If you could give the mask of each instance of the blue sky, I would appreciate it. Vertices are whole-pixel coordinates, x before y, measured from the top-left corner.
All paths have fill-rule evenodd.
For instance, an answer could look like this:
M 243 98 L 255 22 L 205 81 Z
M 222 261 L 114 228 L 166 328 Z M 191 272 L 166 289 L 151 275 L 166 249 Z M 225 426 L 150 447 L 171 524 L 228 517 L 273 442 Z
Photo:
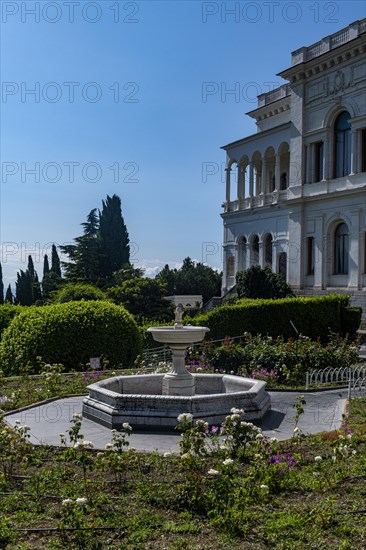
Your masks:
M 257 131 L 254 122 L 244 114 L 255 107 L 255 96 L 283 83 L 275 74 L 291 65 L 291 51 L 314 42 L 365 16 L 365 1 L 239 2 L 163 1 L 35 1 L 22 2 L 2 0 L 1 5 L 1 169 L 1 258 L 5 284 L 11 282 L 29 253 L 33 253 L 36 268 L 41 276 L 43 255 L 52 242 L 66 244 L 82 232 L 80 225 L 92 208 L 99 207 L 107 194 L 117 193 L 122 199 L 123 213 L 130 235 L 133 263 L 153 276 L 165 263 L 177 266 L 187 255 L 217 268 L 221 267 L 222 225 L 220 215 L 225 189 L 222 166 L 226 158 L 220 146 Z

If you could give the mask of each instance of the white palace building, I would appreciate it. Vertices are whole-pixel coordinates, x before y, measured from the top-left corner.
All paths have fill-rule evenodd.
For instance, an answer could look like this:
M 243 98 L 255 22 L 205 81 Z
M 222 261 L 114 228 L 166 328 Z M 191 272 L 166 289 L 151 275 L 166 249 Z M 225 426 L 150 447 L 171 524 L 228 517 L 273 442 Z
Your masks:
M 226 172 L 226 198 L 222 215 L 224 227 L 224 272 L 222 294 L 234 287 L 236 272 L 255 264 L 271 267 L 273 271 L 281 272 L 295 291 L 303 295 L 313 295 L 334 292 L 348 292 L 352 297 L 352 304 L 363 306 L 363 324 L 366 316 L 366 19 L 362 19 L 308 47 L 303 47 L 293 52 L 291 67 L 278 74 L 289 82 L 258 97 L 258 107 L 247 114 L 256 120 L 257 133 L 224 146 L 227 155 Z

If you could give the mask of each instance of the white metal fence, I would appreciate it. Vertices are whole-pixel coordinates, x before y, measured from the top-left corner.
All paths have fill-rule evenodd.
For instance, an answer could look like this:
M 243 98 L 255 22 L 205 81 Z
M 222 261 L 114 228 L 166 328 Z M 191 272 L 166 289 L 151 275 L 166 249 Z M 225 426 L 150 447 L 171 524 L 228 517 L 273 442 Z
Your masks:
M 347 367 L 339 368 L 334 368 L 330 367 L 323 369 L 313 369 L 307 372 L 306 373 L 306 390 L 311 386 L 335 384 L 345 384 L 343 385 L 353 384 L 360 379 L 366 379 L 366 366 L 359 366 L 352 368 Z
M 350 399 L 356 397 L 360 397 L 366 395 L 366 376 L 363 376 L 358 378 L 354 380 L 350 380 L 349 382 L 348 389 L 348 398 Z

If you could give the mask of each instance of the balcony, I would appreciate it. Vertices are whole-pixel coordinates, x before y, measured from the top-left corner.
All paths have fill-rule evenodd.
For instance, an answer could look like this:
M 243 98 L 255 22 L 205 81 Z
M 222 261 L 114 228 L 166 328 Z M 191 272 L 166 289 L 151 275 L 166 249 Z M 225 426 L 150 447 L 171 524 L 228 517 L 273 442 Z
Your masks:
M 309 61 L 350 41 L 356 38 L 363 33 L 366 32 L 366 19 L 362 19 L 361 21 L 357 21 L 345 28 L 332 35 L 328 36 L 317 42 L 307 47 L 303 47 L 293 52 L 292 53 L 292 66 Z
M 276 204 L 285 202 L 288 198 L 288 189 L 284 190 L 276 191 L 266 194 L 261 194 L 257 196 L 249 197 L 243 199 L 239 199 L 232 201 L 223 203 L 224 212 L 232 212 L 243 211 L 261 207 L 274 205 Z

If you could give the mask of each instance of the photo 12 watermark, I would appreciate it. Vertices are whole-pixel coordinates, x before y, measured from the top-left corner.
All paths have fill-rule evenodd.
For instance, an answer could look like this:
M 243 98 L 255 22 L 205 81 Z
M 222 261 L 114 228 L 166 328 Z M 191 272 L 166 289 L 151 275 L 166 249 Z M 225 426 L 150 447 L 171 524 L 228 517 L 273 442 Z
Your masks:
M 140 170 L 139 164 L 133 161 L 125 162 L 116 161 L 108 166 L 102 164 L 94 161 L 85 163 L 74 161 L 57 162 L 53 161 L 42 163 L 37 161 L 33 162 L 3 161 L 1 164 L 1 183 L 5 184 L 18 183 L 50 183 L 52 184 L 60 182 L 73 184 L 78 182 L 97 183 L 103 180 L 107 179 L 114 183 L 120 183 L 135 184 L 139 183 L 138 174 Z
M 56 246 L 61 262 L 68 262 L 68 256 L 63 251 L 64 247 L 75 244 L 71 242 L 56 243 L 58 242 L 44 242 L 46 243 L 36 242 L 32 243 L 23 241 L 24 242 L 5 241 L 0 244 L 0 263 L 5 264 L 10 263 L 15 264 L 19 264 L 20 269 L 28 260 L 28 257 L 31 256 L 35 265 L 43 266 L 44 256 L 46 255 L 50 258 L 52 254 L 52 250 L 53 246 Z M 138 243 L 132 241 L 129 242 L 131 263 L 139 263 L 138 255 L 140 248 Z
M 271 92 L 281 86 L 281 82 L 263 82 L 261 83 L 253 81 L 245 82 L 222 82 L 208 81 L 202 82 L 201 89 L 201 96 L 203 104 L 213 101 L 223 103 L 229 102 L 236 103 L 246 102 L 252 104 L 256 104 L 260 95 Z
M 59 103 L 68 103 L 73 104 L 79 102 L 83 102 L 91 104 L 99 103 L 105 101 L 116 103 L 134 104 L 140 101 L 139 95 L 140 87 L 138 83 L 130 81 L 124 82 L 115 82 L 107 85 L 96 82 L 86 82 L 68 81 L 58 82 L 54 81 L 46 82 L 29 82 L 3 81 L 1 84 L 1 103 L 8 104 L 12 104 L 16 102 L 37 104 L 42 103 L 54 104 Z
M 79 22 L 83 22 L 87 24 L 96 24 L 100 22 L 111 22 L 117 24 L 136 24 L 140 22 L 139 15 L 141 5 L 139 2 L 118 0 L 110 1 L 106 0 L 92 1 L 74 1 L 70 0 L 66 1 L 34 1 L 28 0 L 26 1 L 3 1 L 0 3 L 1 15 L 1 20 L 3 24 L 10 23 L 35 24 L 51 24 L 64 23 L 73 24 Z
M 206 24 L 220 22 L 224 24 L 229 23 L 257 23 L 261 22 L 268 23 L 277 23 L 280 21 L 291 24 L 297 23 L 310 17 L 310 21 L 314 23 L 338 23 L 339 6 L 337 2 L 300 2 L 260 1 L 254 2 L 238 1 L 226 2 L 212 1 L 202 2 L 201 9 L 201 21 Z

